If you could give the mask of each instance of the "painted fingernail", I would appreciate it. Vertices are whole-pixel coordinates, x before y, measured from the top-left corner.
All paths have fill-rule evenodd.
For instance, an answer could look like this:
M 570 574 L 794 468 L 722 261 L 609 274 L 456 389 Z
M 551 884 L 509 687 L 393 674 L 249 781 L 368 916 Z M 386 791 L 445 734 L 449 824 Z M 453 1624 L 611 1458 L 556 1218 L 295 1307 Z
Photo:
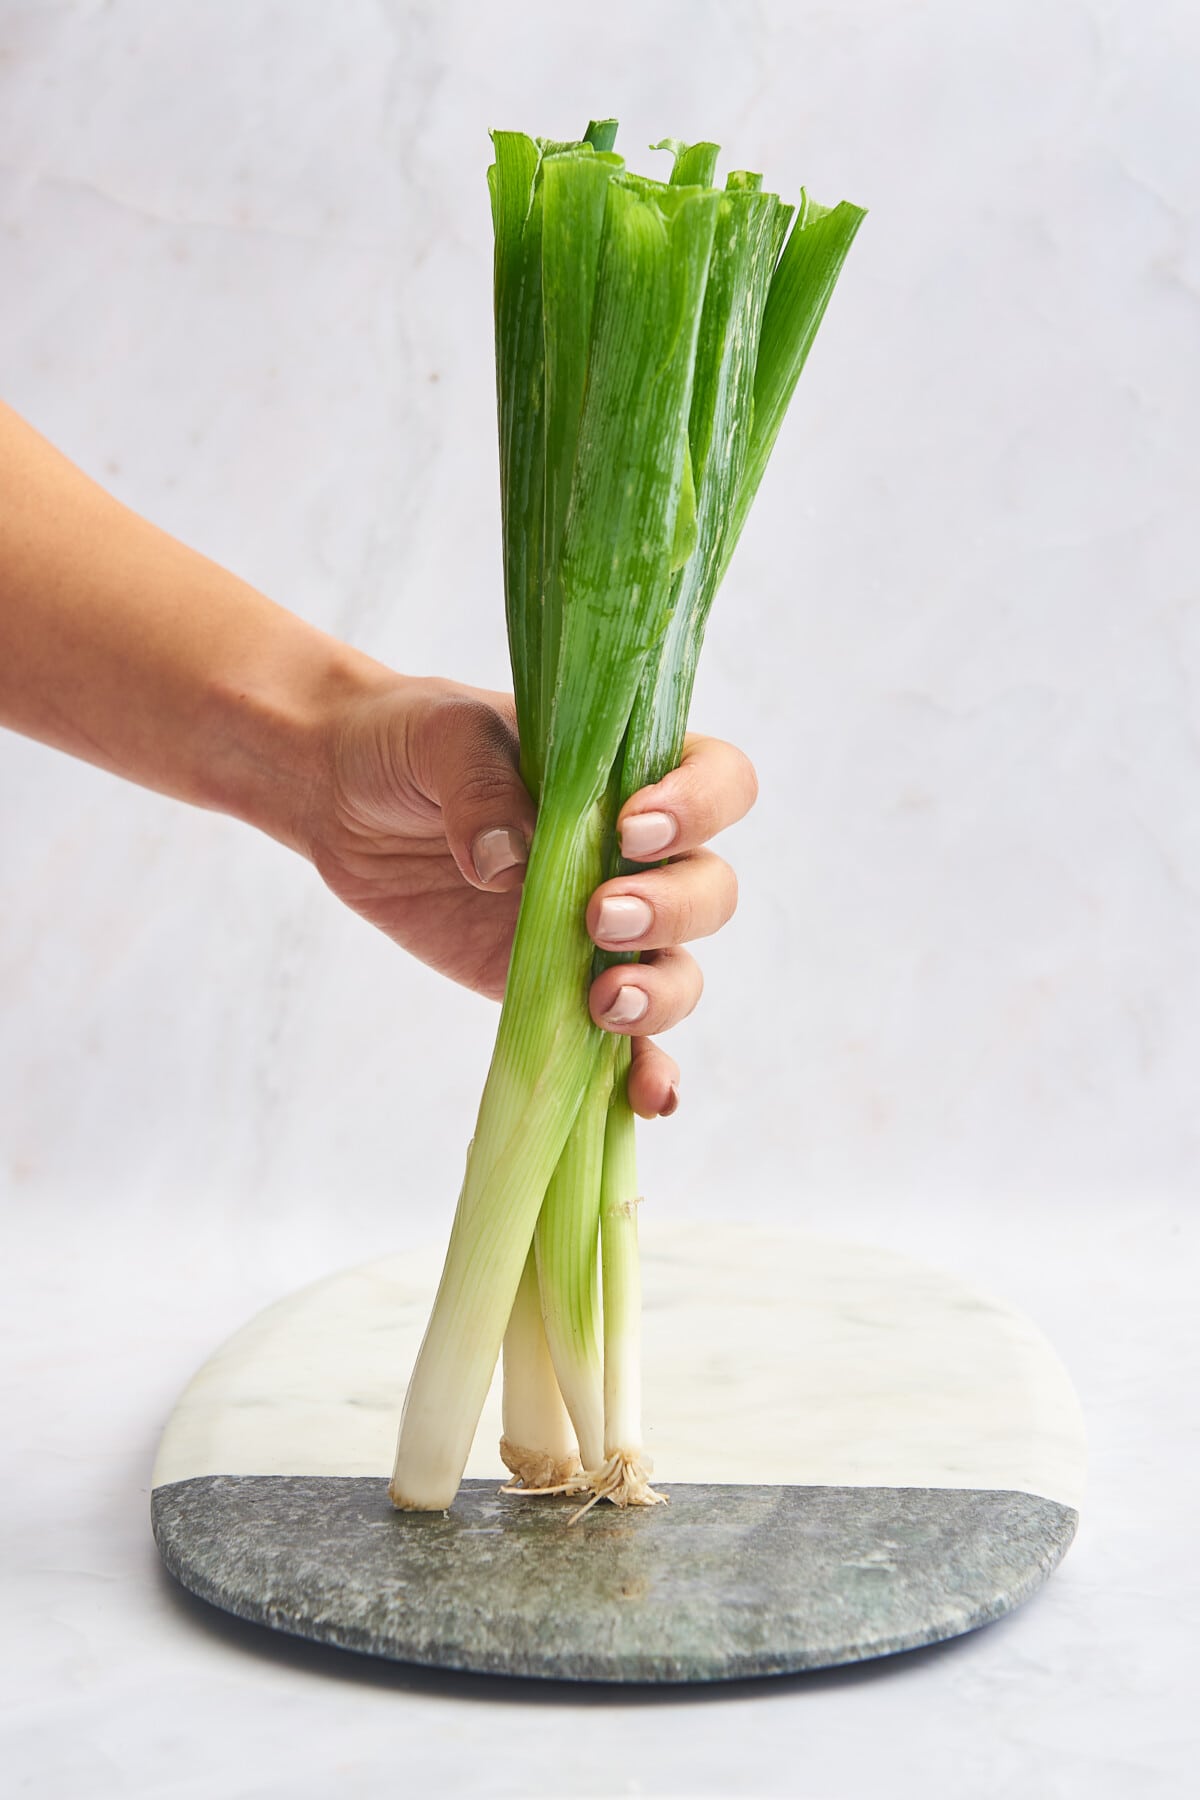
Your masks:
M 677 820 L 666 812 L 652 811 L 630 816 L 623 821 L 620 827 L 621 852 L 624 856 L 633 861 L 646 861 L 666 850 L 675 839 L 678 832 Z
M 596 933 L 598 939 L 614 943 L 630 942 L 644 935 L 653 922 L 653 911 L 648 903 L 636 896 L 609 896 L 602 901 L 598 917 Z
M 665 1104 L 661 1107 L 659 1117 L 666 1118 L 672 1116 L 679 1107 L 680 1095 L 678 1084 L 672 1083 L 669 1088 L 668 1098 Z
M 622 985 L 608 1010 L 602 1016 L 602 1021 L 605 1025 L 618 1026 L 631 1024 L 642 1018 L 648 1009 L 649 997 L 643 989 Z
M 510 828 L 493 828 L 481 832 L 474 841 L 472 847 L 472 861 L 480 883 L 489 884 L 505 871 L 528 860 L 528 847 L 521 832 Z

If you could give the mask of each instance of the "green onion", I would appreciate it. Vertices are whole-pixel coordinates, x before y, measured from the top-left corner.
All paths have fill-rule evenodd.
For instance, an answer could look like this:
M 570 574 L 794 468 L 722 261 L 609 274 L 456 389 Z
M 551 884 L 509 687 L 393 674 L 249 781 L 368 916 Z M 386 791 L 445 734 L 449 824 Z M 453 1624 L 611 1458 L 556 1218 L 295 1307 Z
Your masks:
M 573 1482 L 581 1467 L 575 1431 L 561 1394 L 543 1322 L 535 1254 L 531 1248 L 527 1256 L 503 1343 L 503 1413 L 500 1451 L 503 1462 L 523 1485 L 540 1489 L 555 1488 Z
M 715 189 L 716 146 L 669 143 L 675 166 L 667 184 L 630 174 L 612 150 L 615 122 L 601 121 L 570 145 L 495 132 L 490 184 L 495 232 L 497 387 L 506 608 L 524 778 L 539 807 L 498 1033 L 435 1306 L 407 1393 L 390 1493 L 397 1507 L 442 1509 L 455 1494 L 503 1340 L 505 1365 L 504 1460 L 521 1488 L 653 1503 L 641 1441 L 637 1187 L 633 1116 L 626 1094 L 630 1046 L 591 1025 L 586 991 L 598 963 L 582 924 L 587 897 L 618 866 L 614 823 L 622 800 L 678 763 L 705 624 L 815 332 L 863 213 L 845 204 L 827 211 L 802 200 L 788 236 L 791 210 L 742 171 Z

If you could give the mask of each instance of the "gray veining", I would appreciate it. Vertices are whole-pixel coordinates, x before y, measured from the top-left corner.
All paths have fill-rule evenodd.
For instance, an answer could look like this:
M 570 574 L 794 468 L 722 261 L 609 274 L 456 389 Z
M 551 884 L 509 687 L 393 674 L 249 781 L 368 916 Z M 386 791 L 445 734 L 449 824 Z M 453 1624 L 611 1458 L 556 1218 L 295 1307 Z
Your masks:
M 895 1485 L 1021 1489 L 1078 1507 L 1084 1481 L 1085 1449 L 1078 1399 L 1058 1358 L 1030 1320 L 950 1276 L 889 1251 L 793 1232 L 732 1225 L 674 1228 L 644 1224 L 644 1411 L 647 1443 L 660 1482 Z M 185 1390 L 162 1439 L 154 1485 L 209 1474 L 375 1475 L 387 1479 L 406 1384 L 435 1288 L 441 1253 L 432 1249 L 354 1268 L 282 1300 L 251 1321 L 212 1356 Z M 499 1385 L 495 1382 L 476 1439 L 467 1474 L 501 1479 Z

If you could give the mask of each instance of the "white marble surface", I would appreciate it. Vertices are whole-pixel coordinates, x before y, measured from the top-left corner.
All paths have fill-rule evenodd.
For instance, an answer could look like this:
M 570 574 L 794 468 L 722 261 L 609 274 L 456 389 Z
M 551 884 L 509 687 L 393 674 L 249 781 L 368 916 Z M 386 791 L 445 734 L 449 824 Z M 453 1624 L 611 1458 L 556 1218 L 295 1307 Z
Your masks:
M 1055 1582 L 1010 1622 L 897 1668 L 727 1696 L 721 1702 L 584 1705 L 361 1670 L 251 1640 L 188 1612 L 160 1580 L 145 1517 L 150 1461 L 173 1399 L 199 1362 L 252 1312 L 305 1280 L 444 1233 L 493 1027 L 490 1009 L 402 960 L 274 846 L 15 741 L 0 745 L 0 1196 L 4 1216 L 2 1763 L 16 1791 L 57 1798 L 372 1794 L 397 1773 L 442 1794 L 574 1792 L 762 1795 L 1176 1798 L 1195 1769 L 1195 1294 L 1200 1044 L 1200 613 L 1196 593 L 1200 18 L 1183 0 L 1011 0 L 1004 5 L 613 0 L 604 13 L 554 4 L 53 4 L 0 4 L 0 319 L 5 395 L 121 496 L 292 606 L 404 666 L 496 682 L 503 676 L 488 314 L 487 124 L 573 129 L 590 112 L 618 112 L 631 145 L 672 132 L 724 139 L 739 162 L 872 207 L 716 616 L 696 716 L 751 749 L 764 775 L 759 812 L 729 840 L 744 893 L 739 924 L 702 950 L 709 992 L 679 1036 L 685 1106 L 645 1141 L 643 1187 L 661 1217 L 787 1221 L 912 1252 L 1021 1307 L 1058 1347 L 1083 1396 L 1093 1460 L 1083 1531 Z
M 938 1271 L 886 1250 L 754 1225 L 678 1225 L 642 1228 L 645 1443 L 660 1487 L 676 1482 L 1016 1489 L 1080 1508 L 1086 1483 L 1086 1446 L 1078 1401 L 1062 1364 L 1036 1328 L 1016 1311 Z M 366 1475 L 388 1480 L 402 1401 L 436 1290 L 442 1252 L 430 1247 L 343 1271 L 281 1300 L 250 1320 L 209 1358 L 180 1396 L 158 1447 L 153 1486 L 204 1475 Z M 476 1432 L 465 1475 L 503 1481 L 499 1370 Z

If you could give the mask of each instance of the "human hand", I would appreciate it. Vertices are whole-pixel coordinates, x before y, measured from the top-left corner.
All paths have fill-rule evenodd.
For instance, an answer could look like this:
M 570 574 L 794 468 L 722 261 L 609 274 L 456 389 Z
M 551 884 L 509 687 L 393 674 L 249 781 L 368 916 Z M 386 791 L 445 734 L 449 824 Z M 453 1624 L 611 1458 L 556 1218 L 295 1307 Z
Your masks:
M 0 511 L 0 582 L 12 603 L 0 607 L 0 722 L 171 797 L 235 816 L 308 855 L 337 896 L 431 966 L 485 995 L 503 995 L 535 807 L 520 780 L 513 700 L 508 696 L 438 680 L 402 677 L 298 618 L 120 505 L 0 404 L 0 485 L 14 503 Z M 627 802 L 621 813 L 623 853 L 646 867 L 601 885 L 587 907 L 587 930 L 603 949 L 640 952 L 641 961 L 607 968 L 591 986 L 589 1004 L 597 1025 L 633 1038 L 630 1102 L 645 1117 L 670 1113 L 677 1102 L 678 1065 L 644 1034 L 667 1029 L 691 1012 L 702 990 L 699 968 L 682 944 L 717 930 L 735 910 L 736 883 L 729 867 L 703 845 L 752 806 L 757 788 L 751 764 L 730 745 L 693 735 L 680 768 Z
M 481 994 L 502 997 L 536 809 L 521 779 L 512 697 L 439 680 L 395 677 L 394 683 L 348 705 L 332 735 L 325 778 L 317 783 L 307 824 L 307 848 L 322 878 L 340 899 L 425 963 Z M 602 883 L 588 904 L 587 927 L 594 942 L 604 949 L 640 952 L 640 962 L 607 968 L 592 984 L 588 1003 L 597 1026 L 634 1038 L 628 1097 L 635 1111 L 646 1118 L 672 1114 L 678 1102 L 679 1065 L 644 1033 L 664 1031 L 691 1013 L 702 992 L 701 970 L 683 944 L 718 930 L 735 911 L 738 884 L 730 866 L 704 846 L 709 838 L 744 815 L 756 799 L 757 781 L 749 759 L 728 743 L 690 734 L 680 767 L 626 802 L 618 822 L 625 858 L 657 865 Z

